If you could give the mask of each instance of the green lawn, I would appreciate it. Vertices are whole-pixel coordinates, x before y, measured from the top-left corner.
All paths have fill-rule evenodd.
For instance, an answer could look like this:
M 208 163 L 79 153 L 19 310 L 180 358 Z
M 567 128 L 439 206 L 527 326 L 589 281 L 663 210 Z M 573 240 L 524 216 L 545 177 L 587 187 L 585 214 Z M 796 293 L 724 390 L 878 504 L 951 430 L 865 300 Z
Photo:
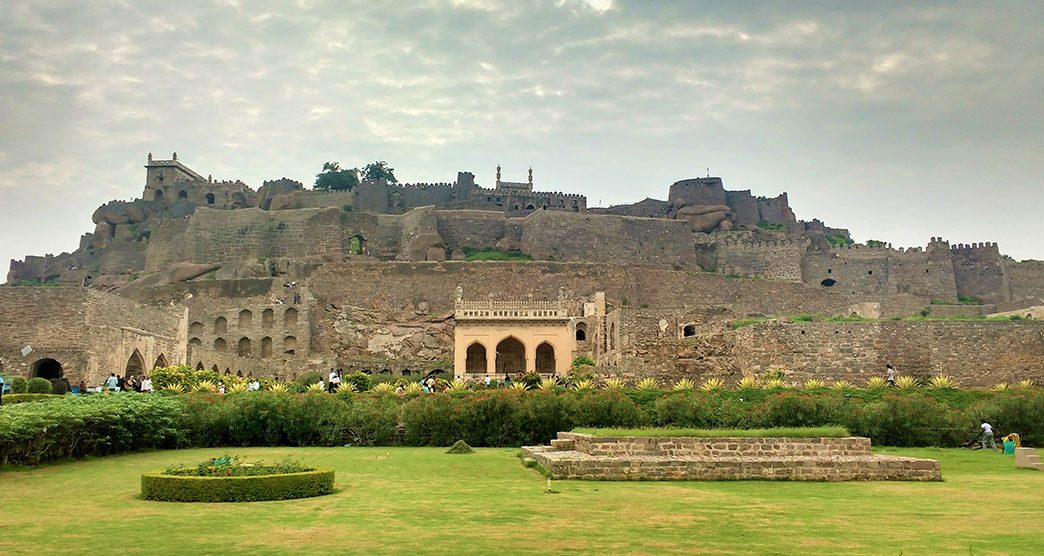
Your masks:
M 886 449 L 887 453 L 940 459 L 944 483 L 896 483 L 678 482 L 648 483 L 556 481 L 549 495 L 542 475 L 520 464 L 516 449 L 479 449 L 474 455 L 448 455 L 438 448 L 251 448 L 228 450 L 246 457 L 275 460 L 288 455 L 310 464 L 336 467 L 340 491 L 331 496 L 291 501 L 227 504 L 192 504 L 149 502 L 138 499 L 140 473 L 223 454 L 223 450 L 205 449 L 125 455 L 0 473 L 0 554 L 95 553 L 240 553 L 427 552 L 488 554 L 563 551 L 586 553 L 703 553 L 1044 554 L 1044 472 L 1014 469 L 1012 457 L 978 451 L 933 449 Z

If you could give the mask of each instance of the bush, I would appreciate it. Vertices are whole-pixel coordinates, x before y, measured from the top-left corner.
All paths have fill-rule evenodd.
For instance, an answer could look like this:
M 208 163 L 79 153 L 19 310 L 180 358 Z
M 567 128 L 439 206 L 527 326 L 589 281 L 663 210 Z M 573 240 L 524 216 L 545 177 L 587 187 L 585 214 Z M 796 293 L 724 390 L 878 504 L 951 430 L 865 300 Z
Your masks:
M 373 380 L 371 376 L 361 372 L 350 373 L 342 377 L 342 384 L 352 384 L 360 391 L 366 391 L 372 388 Z
M 64 397 L 64 396 L 52 394 L 35 394 L 22 393 L 18 394 L 7 394 L 2 397 L 2 402 L 4 406 L 30 402 L 39 402 L 60 399 Z
M 28 393 L 39 394 L 51 394 L 53 390 L 52 384 L 49 380 L 38 377 L 28 380 L 27 391 Z
M 273 475 L 210 477 L 167 475 L 163 473 L 142 474 L 141 479 L 141 490 L 142 498 L 150 500 L 189 502 L 238 502 L 293 499 L 331 494 L 334 490 L 335 471 L 331 468 L 322 468 L 303 472 Z
M 26 378 L 20 376 L 16 376 L 11 378 L 9 382 L 10 386 L 10 390 L 12 394 L 18 394 L 27 392 L 27 382 Z

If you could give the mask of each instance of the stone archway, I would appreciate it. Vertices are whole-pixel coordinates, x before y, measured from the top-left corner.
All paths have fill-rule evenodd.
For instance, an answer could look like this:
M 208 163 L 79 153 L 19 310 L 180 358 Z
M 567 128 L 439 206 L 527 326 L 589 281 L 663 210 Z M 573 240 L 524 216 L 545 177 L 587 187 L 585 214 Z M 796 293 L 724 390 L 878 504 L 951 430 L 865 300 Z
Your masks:
M 522 372 L 526 371 L 525 345 L 518 339 L 512 336 L 509 336 L 496 345 L 496 371 L 498 374 Z
M 136 376 L 140 376 L 144 375 L 145 367 L 144 359 L 139 351 L 136 348 L 129 358 L 125 368 L 125 377 Z
M 555 349 L 549 342 L 544 342 L 537 346 L 536 353 L 536 371 L 539 373 L 550 374 L 555 372 Z
M 478 342 L 474 342 L 467 348 L 466 355 L 465 372 L 470 373 L 476 373 L 481 374 L 487 372 L 487 351 L 484 345 Z
M 61 363 L 54 359 L 50 358 L 44 358 L 33 363 L 31 369 L 31 377 L 36 377 L 48 379 L 47 380 L 61 378 L 64 373 Z
M 575 332 L 575 341 L 582 342 L 587 340 L 587 331 L 586 324 L 582 322 L 576 323 Z
M 154 364 L 154 368 L 165 367 L 169 366 L 168 362 L 164 354 L 160 354 L 157 358 Z

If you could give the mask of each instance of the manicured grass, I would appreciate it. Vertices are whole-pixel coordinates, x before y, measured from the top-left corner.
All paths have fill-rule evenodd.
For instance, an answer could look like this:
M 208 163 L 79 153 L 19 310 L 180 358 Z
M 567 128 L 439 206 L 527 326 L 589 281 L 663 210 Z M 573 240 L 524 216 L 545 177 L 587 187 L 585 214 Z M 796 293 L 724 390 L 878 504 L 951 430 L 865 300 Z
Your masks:
M 1014 469 L 1012 458 L 998 453 L 949 449 L 887 449 L 886 453 L 940 459 L 944 483 L 863 482 L 839 483 L 757 482 L 606 482 L 554 481 L 552 494 L 546 494 L 544 477 L 519 463 L 516 449 L 480 449 L 471 455 L 447 455 L 444 448 L 246 448 L 238 449 L 200 449 L 127 455 L 0 473 L 0 554 L 92 553 L 240 553 L 265 554 L 366 552 L 507 554 L 567 551 L 584 553 L 967 554 L 1044 554 L 1044 472 Z M 340 491 L 325 497 L 271 502 L 195 504 L 139 500 L 139 474 L 234 452 L 248 458 L 274 461 L 288 455 L 310 465 L 335 467 Z
M 572 432 L 588 434 L 595 436 L 620 436 L 653 437 L 667 436 L 682 437 L 708 437 L 712 438 L 727 437 L 787 437 L 804 438 L 827 437 L 844 437 L 851 436 L 848 430 L 839 426 L 826 426 L 822 427 L 785 427 L 761 429 L 703 429 L 681 428 L 641 428 L 635 429 L 613 428 L 574 428 Z

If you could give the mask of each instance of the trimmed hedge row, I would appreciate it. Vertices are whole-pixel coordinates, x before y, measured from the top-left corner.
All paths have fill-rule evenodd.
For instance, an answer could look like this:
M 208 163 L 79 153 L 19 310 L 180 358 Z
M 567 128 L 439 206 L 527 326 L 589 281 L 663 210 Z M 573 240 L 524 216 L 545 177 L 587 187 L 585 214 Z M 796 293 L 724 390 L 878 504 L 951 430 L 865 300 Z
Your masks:
M 20 393 L 16 394 L 6 394 L 2 396 L 2 405 L 13 405 L 21 403 L 47 401 L 61 398 L 64 396 L 55 394 L 39 394 Z
M 217 477 L 183 476 L 160 473 L 150 473 L 141 475 L 141 493 L 143 499 L 180 502 L 243 502 L 292 499 L 319 496 L 333 493 L 335 473 L 333 468 L 321 468 L 302 472 L 272 475 Z

